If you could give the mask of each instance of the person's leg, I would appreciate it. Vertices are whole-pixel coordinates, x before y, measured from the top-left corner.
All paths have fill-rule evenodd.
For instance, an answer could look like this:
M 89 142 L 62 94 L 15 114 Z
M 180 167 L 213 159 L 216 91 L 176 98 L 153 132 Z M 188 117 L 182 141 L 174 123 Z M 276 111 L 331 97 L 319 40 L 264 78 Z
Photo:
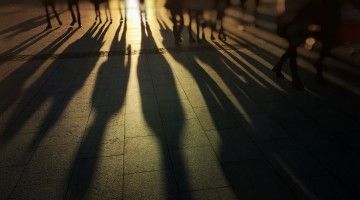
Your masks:
M 48 29 L 52 28 L 50 17 L 49 8 L 48 10 L 48 5 L 46 4 L 44 4 L 44 9 L 45 7 L 47 21 L 48 25 L 47 25 L 46 29 Z
M 194 43 L 195 41 L 194 37 L 193 39 L 192 28 L 192 12 L 193 11 L 189 10 L 189 22 L 188 29 L 189 37 L 189 41 L 190 43 Z
M 77 21 L 80 28 L 82 26 L 81 19 L 80 11 L 78 1 L 76 1 L 75 4 L 77 15 Z
M 59 24 L 60 25 L 62 25 L 62 23 L 58 14 L 55 8 L 55 4 L 53 1 L 51 4 L 51 7 Z
M 72 6 L 72 2 L 69 0 L 68 1 L 68 8 L 71 14 L 72 20 L 71 24 L 69 25 L 73 26 L 76 22 L 76 20 L 74 12 Z
M 327 44 L 325 43 L 327 42 L 323 42 L 323 45 L 321 49 L 319 58 L 316 64 L 316 68 L 317 72 L 316 75 L 319 82 L 324 82 L 323 71 L 323 62 L 326 56 L 329 56 L 331 53 L 331 46 Z
M 301 81 L 298 73 L 297 56 L 297 48 L 294 46 L 290 46 L 289 48 L 290 62 L 290 66 L 292 77 L 292 85 L 295 89 L 302 90 L 304 89 L 304 87 Z
M 216 30 L 217 18 L 216 20 L 211 22 L 211 40 L 215 40 L 214 34 L 215 28 Z
M 282 69 L 282 68 L 284 64 L 287 60 L 289 57 L 290 53 L 290 49 L 289 47 L 286 51 L 281 57 L 277 63 L 273 68 L 272 71 L 275 72 L 276 72 L 277 77 L 282 78 L 285 76 L 281 73 Z
M 225 14 L 223 10 L 219 12 L 219 19 L 220 25 L 219 36 L 218 36 L 220 40 L 225 41 L 226 41 L 226 34 L 224 32 L 223 22 L 224 16 Z
M 106 10 L 108 11 L 110 19 L 110 23 L 112 23 L 112 15 L 111 10 L 109 4 L 108 0 L 107 2 L 106 0 Z
M 200 42 L 200 11 L 196 11 L 196 20 L 195 18 L 196 24 L 196 32 L 197 30 L 196 35 L 197 41 Z
M 96 22 L 98 18 L 101 23 L 101 20 L 99 8 L 99 4 L 97 1 L 95 4 L 94 2 L 95 14 L 96 16 L 95 20 Z

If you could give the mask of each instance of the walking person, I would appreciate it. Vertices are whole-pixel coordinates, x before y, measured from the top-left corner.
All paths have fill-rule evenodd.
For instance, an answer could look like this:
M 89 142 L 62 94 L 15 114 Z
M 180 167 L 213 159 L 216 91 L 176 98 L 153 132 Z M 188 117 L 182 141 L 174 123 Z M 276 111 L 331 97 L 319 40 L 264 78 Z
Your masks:
M 48 24 L 46 28 L 46 29 L 50 29 L 52 28 L 50 16 L 49 9 L 50 6 L 60 26 L 62 25 L 62 23 L 57 12 L 55 8 L 55 4 L 54 0 L 42 0 L 42 3 L 45 8 L 47 18 L 47 22 Z
M 67 0 L 69 10 L 70 10 L 72 18 L 71 26 L 75 25 L 76 21 L 77 22 L 79 27 L 81 27 L 82 26 L 81 21 L 81 19 L 79 7 L 79 0 Z M 73 7 L 74 5 L 77 13 L 77 19 L 75 16 L 74 9 L 73 11 Z
M 109 3 L 109 0 L 89 0 L 93 3 L 95 10 L 95 16 L 96 14 L 95 22 L 96 22 L 98 18 L 100 23 L 102 22 L 101 17 L 100 4 L 103 3 L 105 4 L 105 12 L 107 20 L 109 20 L 110 17 L 110 23 L 112 23 L 112 16 Z
M 184 25 L 183 8 L 181 0 L 167 0 L 165 7 L 168 8 L 171 14 L 171 20 L 173 24 L 173 33 L 175 40 L 175 44 L 178 45 L 182 43 L 182 39 L 181 35 Z

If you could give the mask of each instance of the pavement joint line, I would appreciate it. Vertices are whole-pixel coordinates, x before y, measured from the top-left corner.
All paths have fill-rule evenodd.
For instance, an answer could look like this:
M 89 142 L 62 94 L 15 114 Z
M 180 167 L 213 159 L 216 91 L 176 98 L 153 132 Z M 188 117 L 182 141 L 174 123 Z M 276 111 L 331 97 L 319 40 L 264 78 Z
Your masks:
M 232 50 L 235 48 L 239 50 L 243 48 L 241 45 L 235 44 L 231 47 L 225 44 L 221 44 L 220 46 L 206 45 L 193 46 L 185 47 L 172 47 L 168 48 L 164 47 L 160 48 L 148 49 L 130 50 L 132 51 L 125 50 L 121 50 L 101 51 L 94 52 L 90 51 L 86 52 L 61 53 L 49 54 L 33 54 L 35 55 L 30 54 L 26 55 L 27 54 L 21 55 L 6 55 L 0 56 L 0 61 L 4 62 L 5 61 L 16 61 L 47 60 L 64 59 L 85 58 L 108 57 L 118 56 L 133 55 L 148 55 L 165 54 L 169 52 L 172 53 L 193 52 L 202 51 L 227 51 Z

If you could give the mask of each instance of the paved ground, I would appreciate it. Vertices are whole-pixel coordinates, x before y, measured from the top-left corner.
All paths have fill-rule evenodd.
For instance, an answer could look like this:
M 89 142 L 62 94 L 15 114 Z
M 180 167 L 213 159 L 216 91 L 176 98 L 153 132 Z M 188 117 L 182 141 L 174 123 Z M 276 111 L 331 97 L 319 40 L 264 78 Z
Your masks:
M 272 34 L 271 21 L 274 17 L 271 0 L 262 1 L 260 8 L 261 16 L 256 22 L 259 28 L 251 26 L 240 31 L 239 22 L 248 17 L 238 13 L 234 8 L 227 11 L 226 27 L 230 36 L 226 42 L 205 40 L 202 44 L 189 44 L 184 30 L 184 44 L 180 47 L 174 46 L 169 18 L 160 1 L 146 1 L 146 10 L 141 17 L 137 0 L 129 0 L 120 4 L 123 15 L 127 16 L 126 21 L 121 21 L 117 1 L 112 1 L 111 6 L 114 17 L 113 23 L 93 24 L 94 17 L 91 5 L 87 1 L 81 4 L 83 27 L 79 29 L 67 27 L 71 20 L 64 3 L 58 6 L 64 25 L 59 28 L 53 18 L 53 30 L 45 31 L 45 19 L 41 6 L 24 3 L 0 3 L 0 97 L 0 199 L 227 199 L 335 199 L 359 199 L 360 183 L 360 129 L 359 78 L 360 70 L 356 65 L 360 56 L 349 57 L 346 48 L 338 49 L 335 57 L 327 59 L 326 85 L 316 84 L 311 63 L 318 54 L 300 49 L 301 76 L 307 89 L 301 92 L 291 89 L 289 75 L 283 80 L 277 80 L 270 70 L 281 54 L 286 44 L 283 40 Z

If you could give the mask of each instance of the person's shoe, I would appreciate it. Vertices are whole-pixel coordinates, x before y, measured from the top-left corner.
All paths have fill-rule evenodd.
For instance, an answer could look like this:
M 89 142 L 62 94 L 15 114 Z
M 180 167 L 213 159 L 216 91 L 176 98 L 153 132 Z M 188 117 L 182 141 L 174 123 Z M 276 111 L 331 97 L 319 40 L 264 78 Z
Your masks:
M 76 22 L 77 21 L 73 20 L 70 25 L 70 26 L 74 26 Z

